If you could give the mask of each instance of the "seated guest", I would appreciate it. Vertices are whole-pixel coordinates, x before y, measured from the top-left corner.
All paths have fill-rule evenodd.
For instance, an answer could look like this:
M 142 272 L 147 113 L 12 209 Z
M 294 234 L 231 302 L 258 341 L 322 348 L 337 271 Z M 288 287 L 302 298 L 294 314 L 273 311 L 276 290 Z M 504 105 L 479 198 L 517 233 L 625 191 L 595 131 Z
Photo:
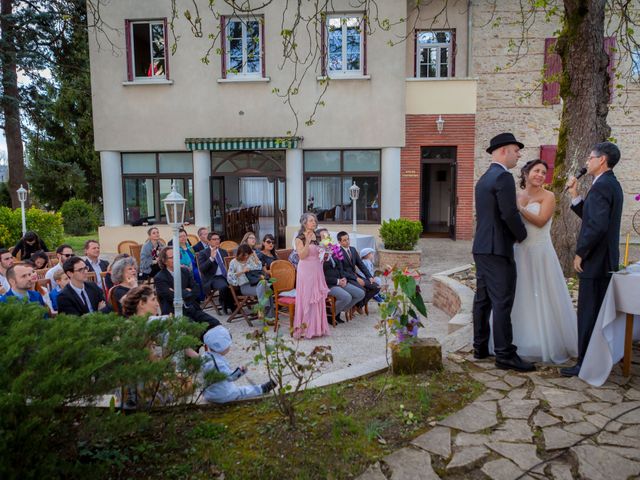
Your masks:
M 113 263 L 111 270 L 111 280 L 114 284 L 114 287 L 108 291 L 110 296 L 114 296 L 118 303 L 122 303 L 122 298 L 129 290 L 138 286 L 138 273 L 136 259 L 130 256 L 128 257 L 122 258 Z M 107 300 L 111 301 L 111 297 Z
M 46 268 L 49 262 L 49 258 L 45 252 L 41 251 L 38 251 L 33 253 L 29 259 L 32 262 L 35 269 L 38 270 Z
M 24 235 L 13 248 L 12 255 L 17 258 L 19 254 L 21 259 L 25 260 L 30 258 L 33 253 L 41 250 L 45 252 L 49 251 L 45 244 L 34 231 L 27 231 Z
M 155 316 L 159 316 L 160 310 L 160 306 L 155 292 L 152 286 L 148 285 L 142 285 L 131 289 L 123 299 L 122 301 L 123 309 L 123 314 L 125 317 L 136 316 L 143 316 L 148 315 Z
M 73 315 L 83 315 L 88 313 L 101 311 L 107 313 L 110 309 L 107 307 L 103 291 L 96 283 L 87 281 L 88 275 L 88 268 L 81 257 L 75 256 L 66 260 L 63 265 L 63 269 L 70 281 L 59 294 L 57 299 L 58 307 L 58 312 Z
M 262 243 L 262 248 L 257 253 L 257 255 L 262 264 L 265 271 L 270 269 L 271 263 L 278 259 L 275 250 L 275 240 L 274 236 L 270 234 L 266 234 L 263 238 Z
M 99 259 L 100 253 L 100 244 L 95 240 L 87 240 L 84 245 L 84 249 L 86 258 L 85 262 L 88 268 L 96 274 L 96 282 L 100 288 L 104 288 L 101 273 L 108 271 L 109 261 Z
M 202 281 L 196 260 L 195 253 L 188 239 L 187 231 L 181 228 L 179 232 L 180 256 L 180 263 L 191 270 L 194 279 L 199 286 L 198 300 L 200 301 L 204 300 L 204 295 Z
M 52 284 L 52 288 L 49 294 L 52 310 L 57 313 L 58 309 L 57 299 L 60 293 L 69 282 L 69 278 L 61 268 L 60 270 L 56 271 L 53 277 L 54 281 L 54 284 Z
M 202 227 L 197 230 L 197 235 L 199 239 L 198 243 L 193 246 L 193 251 L 197 253 L 209 247 L 208 240 L 208 228 Z
M 241 294 L 247 296 L 257 296 L 260 301 L 265 300 L 265 287 L 259 282 L 260 278 L 263 274 L 262 265 L 249 244 L 245 243 L 238 246 L 236 257 L 230 263 L 227 275 L 227 280 L 230 285 L 240 287 Z M 269 297 L 269 304 L 265 310 L 265 318 L 271 318 L 273 314 L 273 299 Z
M 360 251 L 360 256 L 364 264 L 372 275 L 375 273 L 374 261 L 375 259 L 375 250 L 372 248 L 365 248 Z M 372 298 L 380 303 L 384 300 L 381 294 L 379 293 Z M 373 278 L 375 282 L 379 287 L 382 285 L 382 281 L 381 277 L 377 276 Z M 358 274 L 361 278 L 366 279 L 365 274 L 359 271 Z
M 63 272 L 63 265 L 66 260 L 74 255 L 73 250 L 71 246 L 67 244 L 61 244 L 56 250 L 56 256 L 58 260 L 58 263 L 47 271 L 44 278 L 50 280 L 52 287 L 54 286 L 54 274 L 58 271 Z
M 350 246 L 350 241 L 348 233 L 342 231 L 338 233 L 337 238 L 342 250 L 343 256 L 342 265 L 345 276 L 350 284 L 357 286 L 365 290 L 365 294 L 364 299 L 359 302 L 356 307 L 358 313 L 363 314 L 362 306 L 363 308 L 368 301 L 374 297 L 379 293 L 380 289 L 372 275 L 362 261 L 356 249 Z M 357 268 L 363 273 L 365 278 L 361 278 L 357 273 Z
M 361 288 L 348 282 L 344 274 L 341 261 L 337 259 L 331 254 L 327 253 L 323 264 L 323 270 L 326 283 L 329 288 L 329 295 L 335 297 L 336 323 L 343 323 L 341 316 L 341 312 L 348 312 L 358 303 L 364 299 L 365 291 Z
M 249 231 L 250 232 L 245 233 L 245 234 L 242 239 L 240 244 L 248 244 L 254 252 L 257 248 L 257 241 L 256 237 L 254 233 Z
M 41 294 L 34 290 L 35 282 L 33 274 L 34 270 L 32 266 L 21 264 L 17 264 L 8 268 L 6 272 L 6 277 L 10 285 L 10 288 L 5 295 L 0 297 L 0 302 L 6 302 L 8 298 L 15 297 L 23 301 L 37 303 L 45 307 L 46 305 Z
M 128 258 L 132 256 L 126 253 L 122 253 L 115 256 L 112 262 L 109 266 L 106 274 L 104 279 L 104 283 L 106 287 L 107 293 L 114 286 L 114 282 L 112 281 L 111 274 L 114 263 L 123 258 Z
M 208 292 L 212 290 L 218 290 L 223 310 L 232 312 L 234 308 L 233 299 L 229 290 L 227 279 L 227 271 L 224 260 L 228 255 L 226 251 L 220 248 L 220 235 L 216 232 L 210 232 L 208 235 L 209 248 L 203 250 L 198 253 L 198 262 L 200 266 L 204 292 Z
M 154 278 L 154 282 L 162 314 L 166 315 L 174 313 L 174 279 L 173 275 L 174 263 L 174 251 L 173 247 L 166 247 L 161 250 L 158 262 L 161 270 Z M 197 322 L 207 323 L 212 326 L 219 325 L 219 321 L 215 318 L 203 311 L 198 301 L 200 289 L 189 269 L 181 265 L 181 280 L 182 296 L 184 304 L 183 309 L 184 315 Z
M 152 227 L 147 232 L 148 234 L 148 238 L 143 245 L 141 249 L 140 260 L 140 270 L 143 278 L 154 277 L 160 270 L 157 264 L 157 260 L 160 250 L 166 246 L 160 239 L 160 233 L 158 227 Z
M 14 258 L 11 254 L 7 249 L 2 248 L 0 251 L 0 295 L 4 295 L 9 291 L 11 287 L 6 277 L 6 273 L 9 268 L 14 265 Z

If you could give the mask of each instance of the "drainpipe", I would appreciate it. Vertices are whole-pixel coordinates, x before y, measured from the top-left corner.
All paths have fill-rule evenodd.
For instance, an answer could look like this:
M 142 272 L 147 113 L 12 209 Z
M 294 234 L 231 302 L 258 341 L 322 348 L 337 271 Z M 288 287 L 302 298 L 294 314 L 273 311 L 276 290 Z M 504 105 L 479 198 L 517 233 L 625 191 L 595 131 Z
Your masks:
M 472 77 L 471 67 L 472 67 L 472 26 L 472 0 L 468 0 L 468 4 L 467 15 L 468 15 L 467 22 L 467 69 L 466 74 L 467 78 Z

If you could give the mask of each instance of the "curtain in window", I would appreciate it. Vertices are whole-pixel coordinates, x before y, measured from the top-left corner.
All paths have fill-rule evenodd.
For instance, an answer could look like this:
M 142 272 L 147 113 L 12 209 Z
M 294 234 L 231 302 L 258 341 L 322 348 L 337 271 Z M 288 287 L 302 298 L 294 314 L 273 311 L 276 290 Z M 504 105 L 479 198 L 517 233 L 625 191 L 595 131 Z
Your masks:
M 274 216 L 274 183 L 265 178 L 242 177 L 239 180 L 240 199 L 243 206 L 250 206 L 261 205 L 260 216 Z

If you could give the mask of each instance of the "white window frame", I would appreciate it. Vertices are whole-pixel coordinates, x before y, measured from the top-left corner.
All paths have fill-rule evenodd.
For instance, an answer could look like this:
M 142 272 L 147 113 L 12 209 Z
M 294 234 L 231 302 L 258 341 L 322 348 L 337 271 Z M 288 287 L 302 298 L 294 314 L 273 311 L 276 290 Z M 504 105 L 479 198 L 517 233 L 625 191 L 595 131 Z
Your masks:
M 444 29 L 439 30 L 422 30 L 416 32 L 416 65 L 415 78 L 452 78 L 452 64 L 453 42 L 454 40 L 453 31 Z M 438 48 L 438 56 L 437 54 L 438 61 L 436 64 L 436 77 L 431 77 L 427 76 L 423 77 L 421 75 L 421 52 L 423 48 Z M 450 35 L 451 41 L 447 43 L 424 43 L 420 42 L 420 33 L 425 33 L 430 32 L 436 33 L 439 32 L 446 32 Z M 442 49 L 447 49 L 447 67 L 448 75 L 444 77 L 441 74 L 441 69 L 440 54 Z
M 144 82 L 163 81 L 167 80 L 167 65 L 168 61 L 166 36 L 167 38 L 167 33 L 165 29 L 164 20 L 143 20 L 139 21 L 131 21 L 129 26 L 130 30 L 130 44 L 132 77 L 135 82 Z M 155 60 L 161 57 L 153 57 L 153 50 L 152 25 L 158 25 L 162 28 L 164 45 L 164 55 L 162 58 L 164 66 L 162 75 L 142 76 L 137 76 L 136 73 L 135 46 L 134 25 L 138 25 L 141 24 L 149 25 L 149 42 L 151 65 L 153 65 Z
M 252 78 L 256 77 L 263 78 L 263 33 L 262 22 L 265 20 L 261 17 L 241 17 L 235 16 L 225 18 L 225 52 L 226 78 Z M 240 22 L 242 29 L 242 50 L 243 56 L 242 67 L 242 71 L 234 72 L 230 67 L 231 63 L 230 34 L 231 22 Z M 259 63 L 257 72 L 246 72 L 248 55 L 247 50 L 247 22 L 254 21 L 258 22 L 258 57 Z
M 347 13 L 343 14 L 328 15 L 326 19 L 325 30 L 325 50 L 326 74 L 330 77 L 363 77 L 365 57 L 364 55 L 365 41 L 364 17 L 362 13 Z M 357 18 L 360 26 L 360 66 L 359 70 L 347 70 L 347 44 L 346 40 L 347 36 L 347 22 L 343 20 Z M 342 66 L 341 70 L 331 70 L 330 65 L 329 37 L 330 33 L 329 22 L 334 19 L 340 19 L 342 27 Z

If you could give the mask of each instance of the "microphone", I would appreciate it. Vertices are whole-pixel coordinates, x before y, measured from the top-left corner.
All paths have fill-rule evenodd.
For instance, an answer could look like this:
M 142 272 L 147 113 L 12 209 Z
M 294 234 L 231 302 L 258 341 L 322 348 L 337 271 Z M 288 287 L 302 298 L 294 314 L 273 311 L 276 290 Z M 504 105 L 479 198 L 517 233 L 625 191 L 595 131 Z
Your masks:
M 579 179 L 587 173 L 587 169 L 586 167 L 582 167 L 577 173 L 575 178 L 576 178 L 577 181 Z M 568 191 L 569 187 L 567 187 L 566 186 L 565 191 Z

